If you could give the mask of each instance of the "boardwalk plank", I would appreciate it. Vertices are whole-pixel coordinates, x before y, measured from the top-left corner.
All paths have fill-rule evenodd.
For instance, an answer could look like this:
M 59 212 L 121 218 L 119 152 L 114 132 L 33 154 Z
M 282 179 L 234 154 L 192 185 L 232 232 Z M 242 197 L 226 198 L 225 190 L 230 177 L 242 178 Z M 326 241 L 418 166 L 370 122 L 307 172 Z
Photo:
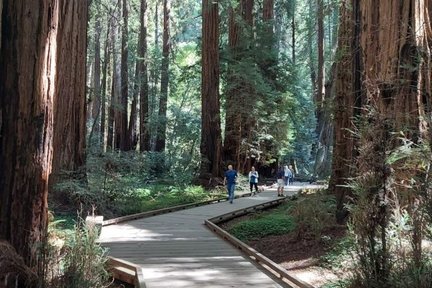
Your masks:
M 204 219 L 215 217 L 235 210 L 242 209 L 277 199 L 276 191 L 260 193 L 257 197 L 240 198 L 235 200 L 233 204 L 226 202 L 212 204 L 146 218 L 133 220 L 103 227 L 99 241 L 108 249 L 110 256 L 125 260 L 139 266 L 147 288 L 186 288 L 202 287 L 206 288 L 247 287 L 271 288 L 282 287 L 283 284 L 278 284 L 273 277 L 269 276 L 231 245 L 216 236 L 203 225 Z

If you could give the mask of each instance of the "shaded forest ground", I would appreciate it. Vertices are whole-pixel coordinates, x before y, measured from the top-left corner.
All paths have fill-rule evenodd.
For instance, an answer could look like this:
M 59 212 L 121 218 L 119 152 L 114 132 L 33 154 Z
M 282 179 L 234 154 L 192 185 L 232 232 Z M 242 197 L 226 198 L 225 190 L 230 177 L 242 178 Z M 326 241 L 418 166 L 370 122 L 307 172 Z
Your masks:
M 330 215 L 330 210 L 333 205 L 333 198 L 323 193 L 292 196 L 292 200 L 276 208 L 258 213 L 249 214 L 221 224 L 220 226 L 256 250 L 288 270 L 291 275 L 316 287 L 332 287 L 331 284 L 345 277 L 344 263 L 347 259 L 346 249 L 350 244 L 346 237 L 347 231 L 346 225 L 337 225 Z

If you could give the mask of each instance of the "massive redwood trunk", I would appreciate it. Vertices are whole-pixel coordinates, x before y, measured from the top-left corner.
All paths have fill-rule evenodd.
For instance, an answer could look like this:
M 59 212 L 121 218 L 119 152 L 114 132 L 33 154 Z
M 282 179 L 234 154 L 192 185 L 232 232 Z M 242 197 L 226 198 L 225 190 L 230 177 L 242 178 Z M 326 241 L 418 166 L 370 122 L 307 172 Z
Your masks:
M 130 140 L 128 136 L 128 122 L 127 118 L 128 114 L 128 48 L 128 11 L 127 0 L 122 0 L 122 13 L 123 21 L 122 25 L 121 48 L 121 95 L 120 99 L 121 107 L 119 112 L 118 123 L 116 121 L 116 126 L 119 125 L 119 150 L 126 151 L 130 150 L 131 146 Z
M 137 67 L 138 71 L 138 75 L 140 107 L 140 121 L 139 125 L 140 141 L 140 151 L 150 151 L 150 140 L 149 117 L 149 94 L 148 79 L 147 56 L 147 24 L 146 20 L 147 0 L 141 0 L 140 15 L 140 29 L 138 51 L 138 58 L 139 56 Z
M 202 17 L 203 21 L 202 30 L 202 86 L 201 90 L 202 98 L 201 97 L 202 112 L 201 147 L 200 145 L 201 159 L 201 169 L 200 173 L 202 178 L 216 177 L 221 175 L 221 145 L 222 147 L 220 120 L 219 79 L 219 27 L 218 2 L 211 0 L 202 0 Z
M 57 65 L 57 73 L 56 77 L 57 85 L 62 88 L 56 90 L 54 134 L 53 175 L 57 176 L 66 172 L 69 176 L 73 173 L 73 177 L 83 179 L 85 178 L 85 171 L 82 169 L 85 163 L 86 111 L 85 82 L 86 52 L 87 34 L 86 36 L 87 18 L 87 3 L 68 1 L 61 1 L 59 15 L 60 19 L 58 29 L 57 60 L 60 65 Z
M 166 143 L 167 111 L 168 90 L 169 80 L 169 56 L 171 47 L 170 36 L 170 0 L 164 0 L 163 3 L 164 3 L 163 40 L 162 58 L 161 73 L 161 90 L 159 104 L 159 121 L 158 125 L 156 145 L 155 150 L 162 153 L 165 149 Z
M 110 64 L 109 66 L 111 55 L 111 48 L 110 35 L 112 18 L 111 20 L 110 18 L 107 24 L 107 29 L 105 45 L 104 50 L 104 59 L 102 72 L 101 95 L 101 115 L 100 120 L 101 118 L 100 125 L 100 146 L 103 152 L 105 151 L 106 126 L 107 120 L 106 114 L 107 106 L 107 91 L 108 75 L 110 74 L 109 70 Z
M 0 238 L 9 241 L 24 259 L 26 264 L 36 269 L 39 265 L 41 259 L 37 254 L 38 245 L 44 238 L 47 226 L 47 207 L 48 181 L 52 166 L 54 135 L 54 120 L 58 111 L 55 105 L 62 96 L 67 102 L 69 93 L 84 97 L 85 77 L 85 65 L 81 65 L 85 59 L 85 50 L 87 14 L 87 3 L 79 1 L 63 2 L 55 0 L 25 1 L 21 0 L 8 0 L 3 2 L 0 60 L 0 167 Z M 70 152 L 74 159 L 80 159 L 83 146 L 83 139 L 79 138 L 81 118 L 84 120 L 84 110 L 80 110 L 81 99 L 77 96 L 76 102 L 80 104 L 69 109 L 75 111 L 75 119 L 72 124 L 66 117 L 65 137 L 68 137 L 71 129 L 77 129 L 78 140 L 69 138 L 76 147 L 72 147 Z M 75 62 L 71 63 L 66 62 L 64 50 L 66 46 L 71 44 L 72 35 L 76 36 L 73 47 L 77 51 L 69 50 Z M 71 82 L 65 83 L 65 79 L 72 76 L 78 79 Z
M 91 135 L 96 134 L 97 140 L 99 140 L 100 127 L 101 97 L 101 55 L 100 51 L 101 49 L 101 45 L 100 41 L 102 29 L 101 22 L 99 11 L 100 7 L 100 3 L 96 2 L 96 9 L 98 10 L 95 15 L 95 19 L 94 50 L 95 48 L 94 71 L 93 80 L 94 84 L 93 99 L 91 115 L 92 119 L 94 122 L 92 128 L 91 134 L 89 140 L 91 143 Z
M 428 12 L 430 1 L 424 0 L 413 0 L 400 2 L 395 0 L 382 1 L 378 3 L 370 0 L 360 2 L 360 11 L 362 26 L 360 41 L 364 71 L 364 87 L 368 101 L 372 101 L 378 104 L 379 110 L 395 121 L 396 129 L 406 131 L 415 141 L 418 137 L 420 132 L 425 126 L 424 117 L 429 110 L 430 100 L 430 85 L 431 73 L 430 69 L 431 23 Z
M 346 186 L 349 178 L 353 176 L 352 169 L 355 143 L 354 138 L 350 131 L 353 131 L 353 118 L 356 105 L 355 78 L 360 76 L 358 73 L 358 38 L 351 35 L 358 35 L 358 31 L 354 25 L 358 6 L 354 5 L 351 11 L 349 1 L 354 3 L 357 1 L 347 0 L 341 3 L 340 14 L 341 20 L 338 41 L 338 52 L 339 56 L 336 65 L 335 93 L 334 106 L 334 141 L 332 168 L 332 174 L 329 186 L 329 190 L 335 194 L 337 199 L 337 217 L 338 221 L 342 221 L 346 215 L 344 207 L 346 196 L 351 191 Z M 360 89 L 357 93 L 361 93 Z
M 3 13 L 1 18 L 2 26 L 0 60 L 0 140 L 0 197 L 0 237 L 11 243 L 29 266 L 36 267 L 38 263 L 36 244 L 43 241 L 47 226 L 47 209 L 48 179 L 51 171 L 55 88 L 56 41 L 58 22 L 58 5 L 56 1 L 18 1 L 4 1 Z
M 430 113 L 431 55 L 430 45 L 432 39 L 429 1 L 424 0 L 396 1 L 351 0 L 344 3 L 341 8 L 342 21 L 339 33 L 339 51 L 343 52 L 338 63 L 336 83 L 335 142 L 333 164 L 333 172 L 330 187 L 336 194 L 338 201 L 338 211 L 342 212 L 346 193 L 351 192 L 343 186 L 347 183 L 347 178 L 352 176 L 351 167 L 355 154 L 354 149 L 356 144 L 347 130 L 352 128 L 352 117 L 360 114 L 360 108 L 368 104 L 377 107 L 379 113 L 392 124 L 391 129 L 395 131 L 404 131 L 406 135 L 415 141 L 429 129 L 425 116 Z M 353 9 L 348 9 L 348 4 Z

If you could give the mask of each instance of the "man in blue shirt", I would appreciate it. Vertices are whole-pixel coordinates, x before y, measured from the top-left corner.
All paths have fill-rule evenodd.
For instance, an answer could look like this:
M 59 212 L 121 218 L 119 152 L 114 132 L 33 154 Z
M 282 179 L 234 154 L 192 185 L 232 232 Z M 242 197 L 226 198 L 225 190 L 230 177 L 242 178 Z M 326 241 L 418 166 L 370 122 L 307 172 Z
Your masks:
M 236 170 L 233 170 L 233 166 L 232 165 L 228 165 L 228 169 L 225 173 L 224 181 L 224 185 L 226 185 L 227 189 L 229 202 L 232 204 L 233 203 L 235 186 L 236 182 L 236 179 L 238 175 Z

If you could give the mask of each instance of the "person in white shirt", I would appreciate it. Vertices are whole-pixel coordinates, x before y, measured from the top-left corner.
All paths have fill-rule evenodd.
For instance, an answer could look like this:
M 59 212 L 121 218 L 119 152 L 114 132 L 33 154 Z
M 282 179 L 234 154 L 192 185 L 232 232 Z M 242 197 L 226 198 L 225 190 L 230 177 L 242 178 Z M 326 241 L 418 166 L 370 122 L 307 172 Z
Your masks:
M 253 188 L 255 188 L 255 194 L 258 193 L 258 180 L 259 176 L 257 171 L 256 171 L 254 166 L 252 166 L 248 176 L 250 185 L 250 191 L 252 196 L 254 196 L 253 192 Z

